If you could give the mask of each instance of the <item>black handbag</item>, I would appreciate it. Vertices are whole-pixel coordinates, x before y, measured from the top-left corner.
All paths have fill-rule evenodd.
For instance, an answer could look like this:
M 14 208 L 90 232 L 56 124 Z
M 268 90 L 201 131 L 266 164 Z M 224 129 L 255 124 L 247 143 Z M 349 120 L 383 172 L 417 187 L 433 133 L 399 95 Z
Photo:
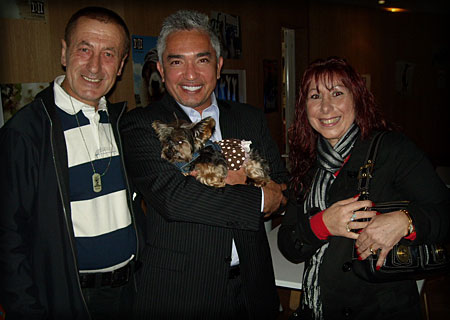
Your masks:
M 409 245 L 409 240 L 401 239 L 388 254 L 385 261 L 380 270 L 376 270 L 376 265 L 380 251 L 361 261 L 357 259 L 358 257 L 355 246 L 353 246 L 353 270 L 358 277 L 370 282 L 381 282 L 411 279 L 424 279 L 428 277 L 443 274 L 450 270 L 450 257 L 445 247 L 440 244 L 431 244 Z M 364 165 L 360 168 L 358 176 L 358 190 L 360 194 L 359 200 L 365 200 L 369 199 L 369 186 L 371 178 L 373 178 L 373 171 L 376 155 L 382 139 L 386 132 L 381 132 L 374 137 L 369 148 Z M 393 201 L 391 202 L 377 203 L 376 206 L 366 209 L 384 213 L 406 209 L 409 203 L 408 201 Z

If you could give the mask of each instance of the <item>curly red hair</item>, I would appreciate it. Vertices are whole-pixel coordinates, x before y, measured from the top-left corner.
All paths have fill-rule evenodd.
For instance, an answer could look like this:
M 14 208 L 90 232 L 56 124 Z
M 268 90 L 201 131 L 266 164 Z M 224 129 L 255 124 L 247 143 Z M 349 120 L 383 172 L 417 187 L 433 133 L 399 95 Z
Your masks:
M 309 122 L 307 117 L 306 106 L 309 88 L 312 81 L 316 83 L 323 82 L 328 88 L 332 87 L 333 80 L 338 79 L 350 90 L 354 101 L 355 113 L 355 122 L 360 128 L 362 140 L 367 138 L 373 130 L 392 130 L 392 125 L 388 123 L 381 113 L 377 106 L 373 95 L 367 88 L 363 79 L 345 59 L 337 57 L 331 57 L 326 59 L 320 59 L 312 62 L 304 72 L 299 92 L 299 96 L 296 107 L 294 121 L 288 130 L 290 149 L 289 153 L 290 169 L 292 177 L 292 182 L 294 189 L 298 192 L 302 187 L 302 181 L 308 171 L 314 163 L 316 156 L 316 145 L 318 134 L 312 127 Z

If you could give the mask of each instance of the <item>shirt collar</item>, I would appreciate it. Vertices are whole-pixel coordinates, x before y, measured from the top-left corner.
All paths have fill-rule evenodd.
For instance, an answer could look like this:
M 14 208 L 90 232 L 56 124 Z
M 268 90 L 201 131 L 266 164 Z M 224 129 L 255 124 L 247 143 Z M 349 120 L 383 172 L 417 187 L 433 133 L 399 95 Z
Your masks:
M 215 96 L 214 92 L 212 92 L 211 97 L 211 105 L 204 110 L 203 110 L 202 115 L 201 117 L 200 113 L 193 108 L 185 106 L 177 102 L 178 104 L 188 116 L 192 122 L 196 122 L 201 120 L 203 118 L 209 116 L 213 117 L 218 123 L 219 115 L 219 110 L 216 97 Z
M 214 92 L 211 95 L 211 105 L 204 110 L 201 114 L 193 108 L 184 106 L 177 102 L 178 104 L 188 116 L 193 123 L 198 122 L 207 117 L 211 117 L 215 120 L 216 124 L 214 132 L 211 138 L 214 141 L 218 141 L 222 140 L 222 137 L 220 127 L 219 116 L 220 114 L 217 101 Z
M 69 95 L 62 87 L 61 85 L 65 78 L 65 75 L 62 75 L 55 78 L 54 83 L 54 88 L 55 104 L 62 110 L 71 115 L 78 113 L 82 108 L 92 108 L 92 106 L 86 104 Z M 102 96 L 99 101 L 98 111 L 102 110 L 107 112 L 106 101 L 106 97 Z

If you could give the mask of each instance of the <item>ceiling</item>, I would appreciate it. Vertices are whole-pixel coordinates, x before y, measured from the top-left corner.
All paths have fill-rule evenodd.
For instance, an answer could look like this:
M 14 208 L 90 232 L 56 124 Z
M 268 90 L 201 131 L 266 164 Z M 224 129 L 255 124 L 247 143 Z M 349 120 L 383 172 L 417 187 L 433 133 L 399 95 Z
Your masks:
M 347 4 L 359 6 L 370 7 L 376 8 L 379 7 L 392 7 L 406 9 L 413 12 L 433 13 L 440 14 L 450 14 L 450 0 L 385 0 L 385 5 L 379 5 L 377 0 L 310 0 L 312 1 L 316 1 L 332 3 L 337 4 Z

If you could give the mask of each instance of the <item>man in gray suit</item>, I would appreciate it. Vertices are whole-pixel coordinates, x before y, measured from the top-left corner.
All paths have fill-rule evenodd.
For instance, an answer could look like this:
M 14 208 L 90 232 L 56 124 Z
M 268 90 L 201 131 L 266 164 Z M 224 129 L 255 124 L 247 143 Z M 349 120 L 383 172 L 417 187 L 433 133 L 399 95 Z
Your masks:
M 207 16 L 193 11 L 178 11 L 164 21 L 157 45 L 159 60 L 157 65 L 168 93 L 163 99 L 145 108 L 137 108 L 125 115 L 121 124 L 127 169 L 136 187 L 143 197 L 147 208 L 145 223 L 146 243 L 142 256 L 143 265 L 138 276 L 138 297 L 134 308 L 138 319 L 273 319 L 278 316 L 279 300 L 275 285 L 271 256 L 263 222 L 263 217 L 276 211 L 286 202 L 282 192 L 286 187 L 287 173 L 283 165 L 276 145 L 270 135 L 262 110 L 244 104 L 216 100 L 213 92 L 224 61 L 220 54 L 219 40 L 209 27 Z M 262 188 L 244 184 L 233 184 L 242 180 L 238 173 L 228 179 L 229 184 L 222 188 L 215 188 L 203 185 L 191 176 L 184 176 L 176 167 L 161 157 L 161 144 L 152 126 L 152 121 L 173 122 L 176 118 L 194 122 L 209 116 L 216 120 L 216 128 L 212 140 L 234 138 L 252 141 L 252 146 L 270 163 L 272 181 Z

